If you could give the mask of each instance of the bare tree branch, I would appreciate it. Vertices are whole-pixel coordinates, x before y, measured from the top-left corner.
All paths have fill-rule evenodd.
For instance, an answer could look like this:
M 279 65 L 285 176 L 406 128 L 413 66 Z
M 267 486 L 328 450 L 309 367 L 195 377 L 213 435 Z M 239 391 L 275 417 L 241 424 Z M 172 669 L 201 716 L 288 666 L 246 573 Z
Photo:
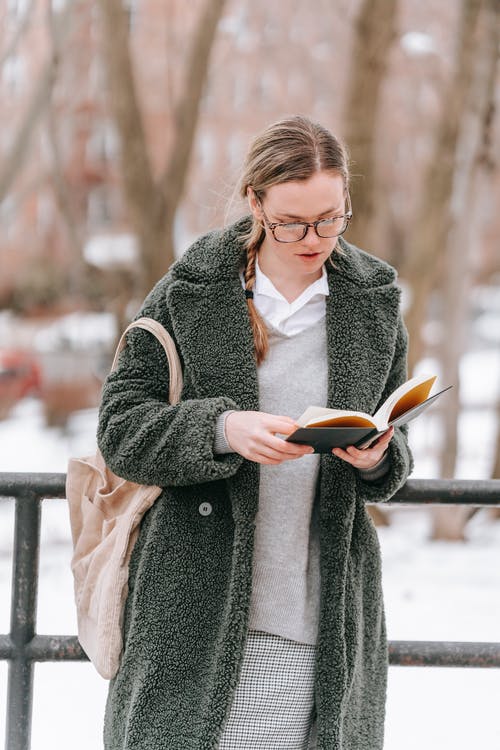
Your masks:
M 180 98 L 175 108 L 174 120 L 175 132 L 175 146 L 172 150 L 171 156 L 164 173 L 161 187 L 167 198 L 169 212 L 175 212 L 184 191 L 187 171 L 197 125 L 200 101 L 205 83 L 209 59 L 215 36 L 216 29 L 225 4 L 225 0 L 206 0 L 205 5 L 192 38 Z
M 154 180 L 134 78 L 129 45 L 127 18 L 121 0 L 99 0 L 103 20 L 105 53 L 107 60 L 113 117 L 121 140 L 121 161 L 124 191 L 134 230 L 138 236 L 143 264 L 143 290 L 151 287 L 166 271 L 174 259 L 173 224 L 176 211 L 183 193 L 198 117 L 200 99 L 207 75 L 209 57 L 217 26 L 225 0 L 207 0 L 190 43 L 180 96 L 174 111 L 174 131 L 171 148 L 163 175 L 158 184 Z
M 154 181 L 138 99 L 132 66 L 129 45 L 129 33 L 127 17 L 121 0 L 99 0 L 103 22 L 105 55 L 107 64 L 112 112 L 121 142 L 120 161 L 123 178 L 123 188 L 134 227 L 143 243 L 147 245 L 148 233 L 146 225 L 151 214 L 151 209 L 158 201 L 158 195 Z
M 30 0 L 29 4 L 24 13 L 20 21 L 12 38 L 8 44 L 6 49 L 0 56 L 0 67 L 2 67 L 6 60 L 13 55 L 21 38 L 25 32 L 31 19 L 35 3 L 35 0 Z
M 50 101 L 50 95 L 56 78 L 61 46 L 69 31 L 73 5 L 69 2 L 57 21 L 56 31 L 57 47 L 45 65 L 37 81 L 13 143 L 9 148 L 0 175 L 0 202 L 4 199 L 15 177 L 21 168 L 28 153 L 31 140 L 35 127 Z
M 46 123 L 47 136 L 51 149 L 52 161 L 51 165 L 52 177 L 51 181 L 60 214 L 65 224 L 71 250 L 72 260 L 71 266 L 72 294 L 77 291 L 82 273 L 83 244 L 78 225 L 70 204 L 68 186 L 64 176 L 64 171 L 62 159 L 60 152 L 56 118 L 52 102 L 48 109 Z M 55 55 L 58 46 L 56 21 L 49 5 L 48 12 L 48 24 L 52 46 Z
M 353 185 L 353 192 L 356 208 L 352 225 L 349 230 L 349 240 L 363 247 L 371 247 L 371 241 L 376 185 L 375 137 L 380 95 L 385 76 L 392 43 L 396 36 L 396 19 L 398 7 L 398 0 L 364 0 L 355 24 L 353 48 L 351 54 L 351 66 L 343 131 L 349 147 L 354 176 Z
M 469 311 L 470 292 L 473 281 L 473 256 L 477 249 L 474 239 L 479 234 L 477 225 L 482 164 L 481 160 L 485 123 L 495 89 L 499 36 L 498 15 L 490 0 L 485 0 L 478 19 L 477 52 L 474 58 L 465 110 L 461 122 L 450 210 L 451 227 L 447 239 L 445 262 L 446 270 L 441 285 L 444 301 L 443 322 L 444 330 L 454 332 L 444 338 L 441 348 L 442 374 L 445 382 L 457 384 L 450 395 L 447 408 L 443 413 L 443 429 L 441 473 L 444 477 L 455 477 L 458 437 L 460 362 L 466 346 L 466 324 Z M 469 509 L 452 510 L 441 508 L 433 511 L 433 538 L 463 539 L 465 526 L 470 516 Z
M 461 120 L 465 111 L 473 70 L 474 57 L 477 53 L 476 30 L 482 0 L 463 0 L 459 32 L 454 76 L 444 94 L 443 108 L 436 135 L 433 155 L 428 165 L 420 193 L 420 199 L 409 241 L 408 248 L 400 275 L 410 283 L 412 291 L 411 305 L 406 320 L 412 343 L 409 354 L 409 373 L 421 357 L 423 348 L 421 336 L 421 329 L 426 319 L 426 307 L 428 298 L 435 281 L 438 267 L 438 259 L 442 258 L 450 228 L 450 205 Z

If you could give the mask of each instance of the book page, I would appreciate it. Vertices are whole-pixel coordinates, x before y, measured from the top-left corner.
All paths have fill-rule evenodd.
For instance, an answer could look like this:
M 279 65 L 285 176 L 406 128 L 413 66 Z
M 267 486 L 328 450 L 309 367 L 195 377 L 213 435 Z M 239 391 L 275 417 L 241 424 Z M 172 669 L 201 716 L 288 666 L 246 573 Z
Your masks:
M 403 414 L 426 400 L 437 377 L 436 375 L 432 376 L 426 374 L 412 378 L 404 383 L 391 394 L 374 416 L 379 429 L 384 429 L 390 421 L 397 418 Z
M 374 428 L 376 425 L 371 416 L 362 412 L 350 411 L 311 406 L 296 420 L 297 424 L 301 427 L 363 427 Z
M 372 419 L 368 418 L 360 413 L 353 412 L 349 415 L 347 414 L 343 416 L 333 417 L 313 420 L 305 426 L 311 428 L 330 427 L 357 427 L 376 428 L 376 426 Z

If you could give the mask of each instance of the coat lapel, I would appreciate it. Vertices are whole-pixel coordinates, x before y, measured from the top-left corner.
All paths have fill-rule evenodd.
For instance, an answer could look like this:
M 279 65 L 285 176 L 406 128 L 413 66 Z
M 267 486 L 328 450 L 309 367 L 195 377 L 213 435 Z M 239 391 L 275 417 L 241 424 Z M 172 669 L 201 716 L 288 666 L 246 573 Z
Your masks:
M 174 332 L 191 378 L 194 391 L 198 398 L 224 396 L 231 398 L 244 410 L 259 410 L 257 372 L 253 351 L 253 339 L 245 296 L 238 278 L 233 281 L 213 282 L 202 284 L 179 280 L 173 283 L 169 293 L 169 306 L 172 313 Z
M 327 263 L 329 290 L 326 316 L 328 361 L 328 407 L 360 411 L 373 414 L 378 407 L 391 368 L 395 347 L 399 309 L 400 289 L 389 281 L 394 280 L 394 271 L 385 264 L 378 267 L 378 279 L 371 278 L 367 268 L 359 268 L 357 250 L 343 241 L 341 245 L 346 255 L 334 255 L 335 269 Z M 334 537 L 336 546 L 348 545 L 352 528 L 354 509 L 352 498 L 346 490 L 352 483 L 352 467 L 338 457 L 326 454 L 321 457 L 319 492 L 320 500 L 320 516 L 323 520 L 330 519 L 334 522 L 327 535 L 331 542 Z M 364 253 L 361 257 L 363 264 L 372 263 Z
M 239 278 L 236 274 L 232 279 L 199 283 L 183 280 L 175 281 L 170 288 L 168 299 L 175 335 L 184 361 L 185 372 L 189 373 L 191 388 L 197 398 L 224 396 L 231 398 L 242 410 L 259 411 L 257 371 L 253 349 L 253 338 L 246 300 Z M 245 460 L 238 472 L 227 481 L 227 487 L 239 533 L 245 534 L 248 524 L 252 524 L 258 509 L 260 464 Z M 236 547 L 240 556 L 245 554 L 245 544 L 240 540 Z M 244 558 L 237 565 L 245 566 Z
M 372 287 L 361 286 L 350 278 L 333 270 L 328 273 L 330 294 L 327 298 L 327 311 L 326 315 L 328 360 L 328 407 L 368 412 L 373 414 L 381 397 L 390 368 L 394 351 L 399 303 L 399 290 L 396 286 Z

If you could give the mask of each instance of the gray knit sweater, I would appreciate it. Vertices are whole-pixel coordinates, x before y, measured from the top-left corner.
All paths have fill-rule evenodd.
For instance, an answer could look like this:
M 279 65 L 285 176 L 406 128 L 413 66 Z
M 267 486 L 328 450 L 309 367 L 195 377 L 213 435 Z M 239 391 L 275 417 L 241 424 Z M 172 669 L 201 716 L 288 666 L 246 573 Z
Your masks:
M 268 631 L 300 642 L 316 644 L 319 608 L 320 575 L 319 568 L 319 538 L 314 500 L 319 468 L 319 454 L 312 454 L 277 465 L 260 465 L 259 510 L 256 519 L 255 544 L 250 621 L 250 629 Z M 260 410 L 264 412 L 296 418 L 310 405 L 325 406 L 327 397 L 327 363 L 325 318 L 293 336 L 287 336 L 268 324 L 269 352 L 258 370 Z M 216 452 L 223 453 L 232 451 L 225 438 L 223 427 L 226 417 L 230 412 L 225 412 L 219 418 L 215 447 Z M 387 468 L 382 462 L 376 469 L 365 473 L 367 478 L 376 478 L 384 474 Z
M 307 643 L 316 643 L 319 606 L 319 540 L 316 526 L 311 524 L 316 484 L 319 470 L 319 454 L 312 454 L 277 465 L 262 465 L 260 472 L 259 508 L 256 521 L 251 607 L 249 628 L 278 634 L 290 639 Z M 290 337 L 271 328 L 269 353 L 258 370 L 260 409 L 265 412 L 293 417 L 298 417 L 310 404 L 325 405 L 327 397 L 327 368 L 325 319 Z

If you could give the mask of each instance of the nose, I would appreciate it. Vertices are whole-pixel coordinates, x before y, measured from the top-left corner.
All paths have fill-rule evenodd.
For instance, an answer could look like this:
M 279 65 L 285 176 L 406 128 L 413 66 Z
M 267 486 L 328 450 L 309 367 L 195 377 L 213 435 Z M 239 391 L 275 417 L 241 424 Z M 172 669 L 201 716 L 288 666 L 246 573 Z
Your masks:
M 305 236 L 302 241 L 305 245 L 311 248 L 315 248 L 319 245 L 321 241 L 315 230 L 314 226 L 307 226 L 307 232 Z

